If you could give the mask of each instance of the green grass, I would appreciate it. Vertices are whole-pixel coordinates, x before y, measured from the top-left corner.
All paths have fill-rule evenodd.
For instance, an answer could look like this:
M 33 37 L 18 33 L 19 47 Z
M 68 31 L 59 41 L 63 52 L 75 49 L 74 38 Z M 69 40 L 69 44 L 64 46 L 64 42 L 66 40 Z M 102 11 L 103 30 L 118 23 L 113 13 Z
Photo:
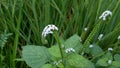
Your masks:
M 84 47 L 86 47 L 90 44 L 96 43 L 97 44 L 104 50 L 107 50 L 108 47 L 112 47 L 117 49 L 113 52 L 113 54 L 117 53 L 120 54 L 119 48 L 120 43 L 117 39 L 117 38 L 120 34 L 120 0 L 0 0 L 0 41 L 2 37 L 2 33 L 3 35 L 6 30 L 6 34 L 12 33 L 12 35 L 8 36 L 4 45 L 3 45 L 0 43 L 1 50 L 0 48 L 0 56 L 1 60 L 0 64 L 1 66 L 0 68 L 29 68 L 29 66 L 23 61 L 17 61 L 14 59 L 21 58 L 22 58 L 22 53 L 21 55 L 22 47 L 28 44 L 30 45 L 31 44 L 43 46 L 50 47 L 56 43 L 54 38 L 51 35 L 47 37 L 48 43 L 49 44 L 43 44 L 42 41 L 42 37 L 41 35 L 42 31 L 46 25 L 51 24 L 55 24 L 59 29 L 58 33 L 59 33 L 60 38 L 64 39 L 65 40 L 69 38 L 71 36 L 75 34 L 79 35 L 80 36 L 82 40 L 82 44 L 84 45 L 83 50 L 80 51 L 80 54 L 84 49 Z M 110 10 L 112 13 L 112 17 L 105 21 L 99 19 L 99 16 L 106 10 Z M 103 33 L 104 35 L 103 39 L 100 41 L 97 39 L 99 35 L 99 34 Z M 89 29 L 86 31 L 83 29 L 87 27 Z M 4 46 L 3 48 L 1 47 Z M 100 22 L 100 26 L 99 24 Z

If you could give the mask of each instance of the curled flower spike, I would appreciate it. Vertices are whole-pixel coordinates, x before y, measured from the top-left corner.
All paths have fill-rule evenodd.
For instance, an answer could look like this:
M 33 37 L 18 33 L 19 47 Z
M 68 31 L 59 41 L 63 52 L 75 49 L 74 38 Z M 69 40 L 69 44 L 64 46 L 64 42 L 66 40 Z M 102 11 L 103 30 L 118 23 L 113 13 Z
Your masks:
M 98 40 L 101 40 L 103 36 L 103 34 L 100 34 L 98 38 Z
M 108 16 L 112 16 L 112 12 L 108 10 L 106 10 L 106 12 L 105 10 L 99 18 L 100 19 L 106 20 L 107 15 Z
M 118 40 L 120 40 L 120 34 L 118 37 Z
M 108 51 L 113 51 L 113 48 L 108 48 Z
M 75 52 L 76 51 L 72 48 L 68 48 L 64 51 L 67 53 L 71 52 Z
M 52 25 L 48 25 L 43 29 L 42 36 L 42 37 L 46 37 L 48 33 L 49 34 L 53 34 L 53 31 L 56 30 L 58 31 L 58 28 L 54 25 L 50 24 Z

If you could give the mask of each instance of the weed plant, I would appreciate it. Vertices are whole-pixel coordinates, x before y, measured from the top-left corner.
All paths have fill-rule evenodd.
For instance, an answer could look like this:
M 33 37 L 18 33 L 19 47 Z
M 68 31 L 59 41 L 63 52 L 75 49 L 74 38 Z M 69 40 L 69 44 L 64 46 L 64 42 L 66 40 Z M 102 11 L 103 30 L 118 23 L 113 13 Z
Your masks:
M 0 68 L 120 68 L 120 0 L 0 0 Z M 54 27 L 50 26 L 48 28 L 47 25 L 54 25 Z M 45 30 L 43 33 L 44 28 Z

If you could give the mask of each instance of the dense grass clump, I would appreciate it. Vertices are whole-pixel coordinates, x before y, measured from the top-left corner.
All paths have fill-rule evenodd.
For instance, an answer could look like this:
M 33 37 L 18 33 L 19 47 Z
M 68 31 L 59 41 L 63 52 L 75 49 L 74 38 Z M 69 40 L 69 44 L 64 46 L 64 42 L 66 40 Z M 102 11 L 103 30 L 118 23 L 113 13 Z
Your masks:
M 0 68 L 28 68 L 32 67 L 33 68 L 120 68 L 120 0 L 0 0 Z

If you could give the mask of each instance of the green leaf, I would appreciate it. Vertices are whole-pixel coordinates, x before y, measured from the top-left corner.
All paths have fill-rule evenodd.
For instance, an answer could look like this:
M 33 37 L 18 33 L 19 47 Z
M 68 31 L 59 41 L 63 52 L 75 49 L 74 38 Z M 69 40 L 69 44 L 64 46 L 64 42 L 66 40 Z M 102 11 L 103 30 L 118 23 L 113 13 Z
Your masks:
M 95 56 L 103 52 L 103 50 L 97 45 L 93 44 L 93 46 L 94 47 L 90 48 L 90 53 L 93 55 L 91 56 Z
M 102 56 L 103 57 L 99 59 L 96 64 L 98 66 L 106 67 L 110 64 L 108 64 L 108 60 L 113 60 L 112 53 L 110 52 L 108 52 Z
M 5 55 L 4 57 L 1 53 L 0 56 L 0 58 L 2 62 L 5 58 Z
M 107 52 L 103 57 L 105 58 L 112 59 L 113 57 L 111 52 Z
M 7 41 L 8 37 L 12 35 L 12 33 L 8 33 L 7 34 L 6 29 L 3 34 L 0 34 L 0 48 L 1 46 L 2 50 L 5 45 Z
M 52 47 L 48 49 L 49 53 L 54 57 L 59 58 L 61 58 L 61 55 L 60 50 L 58 46 L 52 46 Z
M 59 63 L 58 66 L 58 68 L 64 68 L 64 65 L 61 63 Z
M 74 68 L 95 68 L 93 63 L 86 59 L 82 56 L 77 54 L 71 54 L 70 56 L 69 54 L 67 61 L 69 65 L 74 66 Z
M 77 51 L 75 52 L 79 52 L 79 51 L 82 46 L 82 44 L 80 42 L 81 40 L 79 36 L 75 34 L 76 35 L 74 35 L 65 41 L 64 45 L 66 49 L 69 48 L 73 48 Z
M 50 64 L 45 64 L 41 67 L 44 68 L 55 68 Z
M 115 54 L 114 56 L 114 60 L 117 61 L 119 61 L 120 63 L 120 55 L 119 54 Z
M 23 53 L 23 58 L 28 65 L 33 68 L 39 68 L 44 64 L 49 61 L 50 56 L 47 50 L 48 49 L 42 46 L 28 45 L 26 46 L 23 47 L 22 55 Z
M 120 62 L 116 61 L 113 61 L 111 67 L 118 68 L 120 68 Z
M 107 64 L 108 58 L 102 58 L 98 60 L 96 64 L 98 66 L 104 66 L 104 67 L 108 66 L 108 62 Z
M 74 66 L 70 66 L 72 65 L 67 64 L 65 68 L 74 68 Z

